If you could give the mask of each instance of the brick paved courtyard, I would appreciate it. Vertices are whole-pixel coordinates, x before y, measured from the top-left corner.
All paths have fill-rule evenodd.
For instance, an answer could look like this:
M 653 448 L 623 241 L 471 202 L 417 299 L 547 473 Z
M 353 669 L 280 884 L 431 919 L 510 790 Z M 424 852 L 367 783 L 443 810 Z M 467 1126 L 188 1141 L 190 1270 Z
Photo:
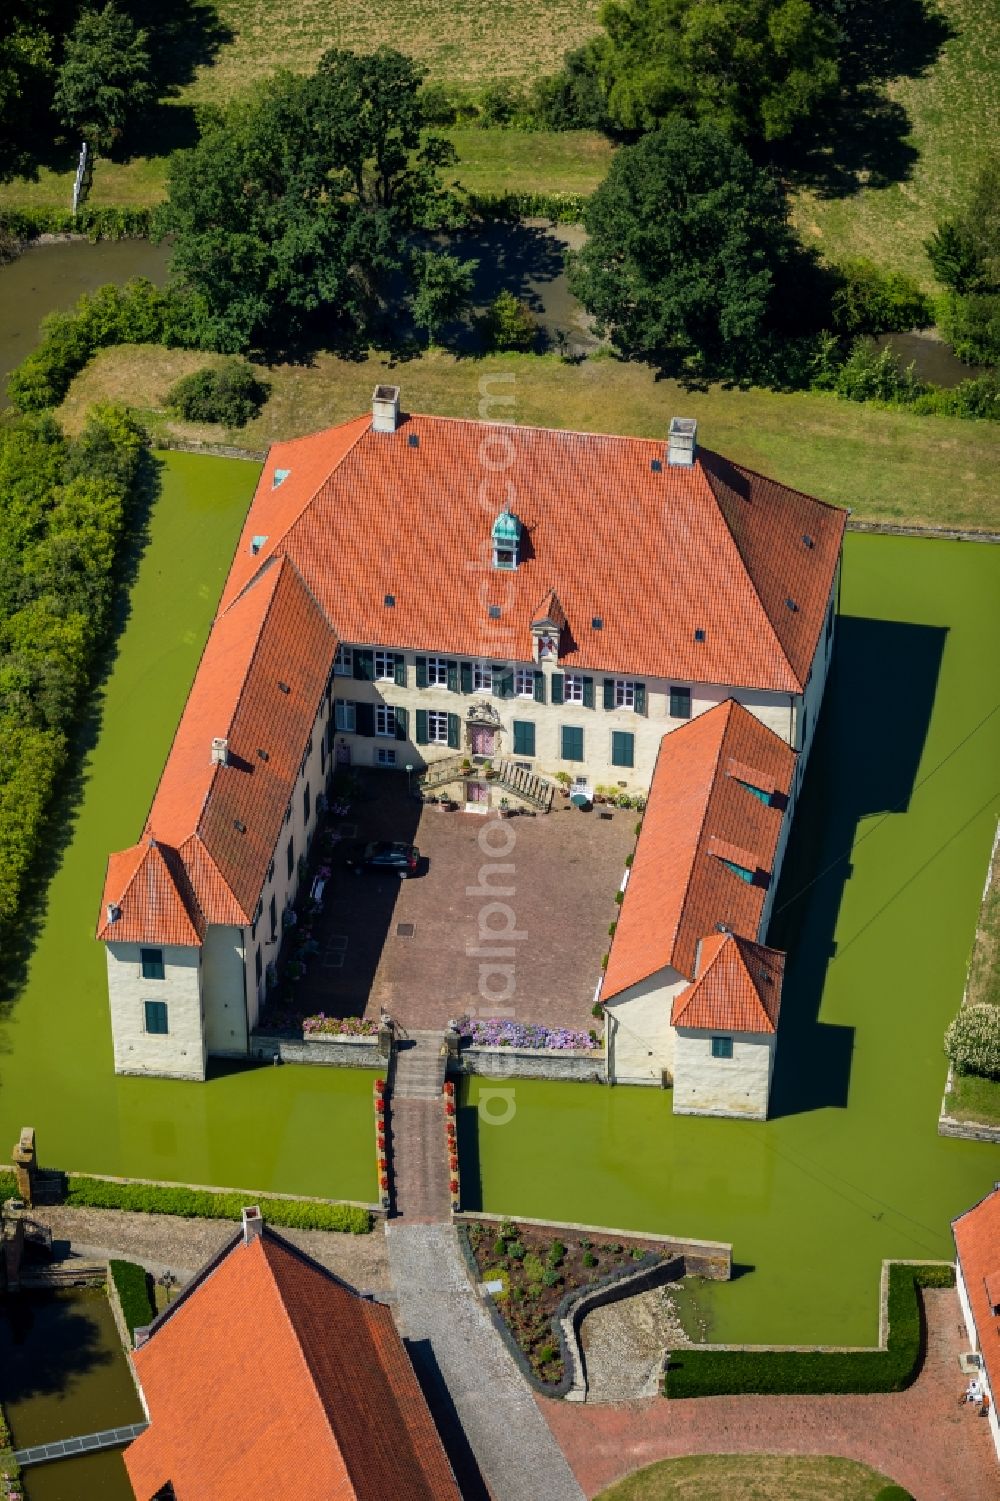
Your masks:
M 598 809 L 583 814 L 558 796 L 549 815 L 508 819 L 442 810 L 407 797 L 405 775 L 370 774 L 365 797 L 353 805 L 344 827 L 361 839 L 395 838 L 417 843 L 423 857 L 420 875 L 404 882 L 391 872 L 356 875 L 344 866 L 339 845 L 332 855 L 333 874 L 316 934 L 321 948 L 297 988 L 296 1002 L 306 1012 L 377 1017 L 382 1006 L 408 1029 L 432 1028 L 465 1011 L 485 1015 L 510 1014 L 522 1021 L 584 1027 L 593 1025 L 591 1009 L 602 956 L 609 946 L 608 927 L 618 913 L 614 901 L 627 855 L 634 848 L 637 813 L 617 809 L 605 820 Z M 482 996 L 480 967 L 492 957 L 475 950 L 497 946 L 514 950 L 498 962 L 513 966 L 513 997 L 503 1000 L 509 977 L 500 973 L 482 975 L 495 1000 Z M 480 937 L 480 929 L 511 927 L 519 937 Z

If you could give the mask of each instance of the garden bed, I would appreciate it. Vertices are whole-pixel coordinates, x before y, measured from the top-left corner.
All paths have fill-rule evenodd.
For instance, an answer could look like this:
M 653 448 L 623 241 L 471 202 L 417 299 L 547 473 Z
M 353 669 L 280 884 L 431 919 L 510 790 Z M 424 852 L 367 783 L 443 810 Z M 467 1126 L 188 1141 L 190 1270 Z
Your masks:
M 467 1221 L 464 1228 L 480 1282 L 502 1281 L 504 1290 L 493 1295 L 493 1304 L 536 1381 L 552 1387 L 562 1383 L 567 1374 L 558 1329 L 558 1318 L 564 1315 L 563 1302 L 612 1277 L 635 1271 L 638 1263 L 662 1254 L 661 1243 L 632 1239 L 623 1244 L 612 1236 L 554 1230 L 504 1219 L 498 1222 Z

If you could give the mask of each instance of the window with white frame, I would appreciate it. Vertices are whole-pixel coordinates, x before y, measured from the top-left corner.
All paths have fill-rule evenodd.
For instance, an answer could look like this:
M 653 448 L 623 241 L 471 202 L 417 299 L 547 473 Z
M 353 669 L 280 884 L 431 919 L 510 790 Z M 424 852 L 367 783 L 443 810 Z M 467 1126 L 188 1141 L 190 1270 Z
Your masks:
M 448 740 L 448 714 L 444 712 L 429 711 L 428 716 L 428 740 L 433 743 L 439 743 L 446 744 Z
M 530 668 L 517 668 L 514 675 L 515 695 L 519 697 L 534 698 L 534 670 Z
M 374 675 L 377 680 L 393 680 L 395 673 L 395 654 L 391 652 L 377 649 L 374 653 Z
M 564 680 L 564 702 L 569 703 L 583 703 L 584 697 L 584 681 L 582 676 L 577 674 L 566 674 Z
M 354 701 L 340 699 L 336 699 L 334 704 L 335 714 L 335 727 L 337 731 L 354 734 L 356 725 L 356 710 Z
M 624 680 L 615 680 L 615 708 L 635 709 L 636 700 L 638 684 L 634 681 Z
M 473 665 L 473 692 L 492 692 L 493 686 L 493 674 L 491 665 L 477 663 Z
M 447 687 L 448 678 L 447 667 L 447 659 L 431 655 L 427 659 L 427 686 Z
M 334 666 L 335 675 L 348 676 L 353 675 L 353 655 L 352 648 L 341 643 L 337 649 Z
M 395 707 L 388 705 L 381 704 L 376 706 L 375 715 L 375 735 L 394 738 L 396 729 Z
M 384 747 L 376 747 L 376 765 L 383 767 L 392 767 L 396 765 L 396 753 L 395 749 Z

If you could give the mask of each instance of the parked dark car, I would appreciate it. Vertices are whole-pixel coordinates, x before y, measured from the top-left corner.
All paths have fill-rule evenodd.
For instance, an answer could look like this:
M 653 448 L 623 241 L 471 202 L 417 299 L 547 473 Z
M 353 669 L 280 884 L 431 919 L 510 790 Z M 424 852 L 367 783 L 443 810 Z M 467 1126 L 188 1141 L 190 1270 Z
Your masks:
M 359 845 L 349 851 L 346 863 L 359 874 L 364 869 L 395 872 L 402 880 L 417 873 L 421 854 L 416 846 L 401 841 L 378 841 Z

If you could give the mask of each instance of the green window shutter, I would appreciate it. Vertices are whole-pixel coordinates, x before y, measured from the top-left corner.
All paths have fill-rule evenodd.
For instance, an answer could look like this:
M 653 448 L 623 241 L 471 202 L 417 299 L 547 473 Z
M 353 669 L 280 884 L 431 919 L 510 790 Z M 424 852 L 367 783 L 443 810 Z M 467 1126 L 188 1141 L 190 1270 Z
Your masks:
M 449 748 L 458 750 L 460 744 L 460 717 L 456 714 L 448 714 L 448 744 Z
M 458 663 L 453 660 L 448 660 L 446 664 L 447 680 L 447 687 L 450 692 L 459 692 L 459 680 Z
M 544 672 L 536 670 L 534 676 L 534 700 L 542 705 L 546 702 L 545 683 Z
M 564 675 L 560 673 L 553 673 L 551 679 L 551 701 L 553 705 L 561 705 L 564 701 Z
M 395 738 L 399 741 L 406 741 L 408 737 L 408 711 L 403 706 L 396 706 L 395 711 Z
M 374 735 L 374 705 L 369 703 L 357 702 L 355 706 L 356 712 L 356 733 L 363 736 L 370 737 Z
M 466 695 L 470 695 L 473 691 L 473 678 L 472 663 L 464 661 L 460 665 L 460 672 L 461 692 Z
M 509 698 L 513 696 L 514 679 L 512 671 L 500 665 L 493 665 L 494 695 L 500 698 Z
M 583 706 L 590 709 L 594 709 L 594 679 L 591 677 L 583 677 Z
M 535 722 L 515 721 L 513 723 L 513 750 L 515 755 L 533 757 L 535 753 Z
M 415 657 L 415 668 L 416 686 L 419 688 L 426 688 L 427 684 L 427 661 L 426 657 L 420 656 Z
M 644 683 L 636 683 L 634 693 L 634 712 L 645 715 L 647 711 L 646 687 Z
M 419 745 L 426 745 L 428 742 L 428 711 L 418 708 L 415 712 L 415 742 Z
M 634 764 L 634 736 L 631 732 L 617 731 L 612 731 L 612 764 L 619 767 L 633 768 Z
M 613 710 L 615 706 L 615 680 L 607 678 L 603 680 L 603 705 L 605 710 Z
M 353 654 L 353 674 L 356 679 L 371 681 L 374 675 L 374 652 L 370 650 L 360 650 L 356 648 Z
M 683 687 L 671 687 L 669 693 L 669 708 L 670 716 L 676 718 L 691 718 L 691 693 L 689 688 Z
M 406 688 L 406 668 L 405 657 L 400 654 L 396 654 L 394 662 L 394 679 L 397 686 Z
M 582 727 L 563 726 L 561 734 L 562 742 L 562 759 L 572 761 L 583 761 L 584 733 Z

